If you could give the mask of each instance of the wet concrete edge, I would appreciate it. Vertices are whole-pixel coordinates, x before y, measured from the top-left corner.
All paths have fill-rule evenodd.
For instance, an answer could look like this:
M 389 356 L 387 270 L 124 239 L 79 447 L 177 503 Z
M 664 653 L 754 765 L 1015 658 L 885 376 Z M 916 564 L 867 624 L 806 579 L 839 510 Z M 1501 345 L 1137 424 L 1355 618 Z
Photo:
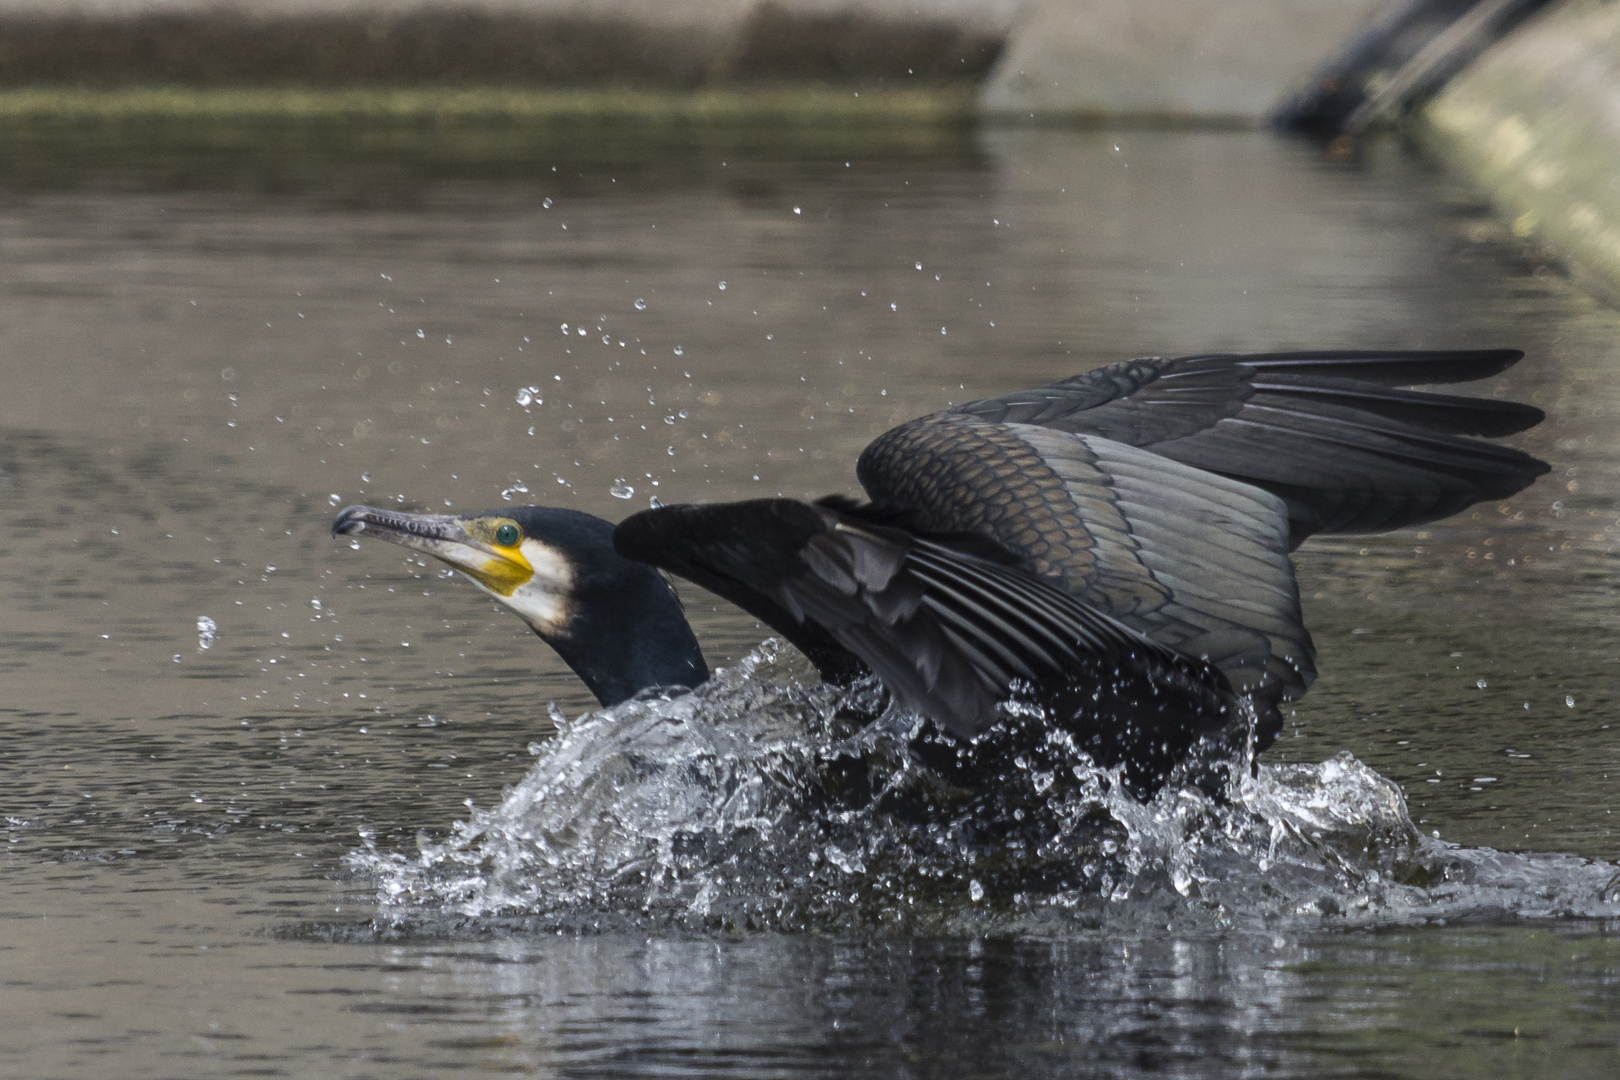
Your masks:
M 1612 303 L 1620 303 L 1620 4 L 1603 0 L 1565 0 L 1501 41 L 1455 79 L 1418 117 L 1418 135 L 1444 159 L 1473 177 L 1511 218 L 1516 236 L 1540 241 L 1558 252 L 1586 289 Z

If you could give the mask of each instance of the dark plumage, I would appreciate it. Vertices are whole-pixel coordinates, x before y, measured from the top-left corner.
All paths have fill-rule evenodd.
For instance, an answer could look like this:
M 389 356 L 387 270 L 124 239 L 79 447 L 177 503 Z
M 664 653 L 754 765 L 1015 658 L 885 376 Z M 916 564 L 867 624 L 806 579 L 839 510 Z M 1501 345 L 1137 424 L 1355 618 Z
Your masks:
M 1151 791 L 1198 742 L 1251 736 L 1262 750 L 1281 728 L 1277 704 L 1303 693 L 1315 676 L 1314 651 L 1302 619 L 1289 551 L 1314 532 L 1369 532 L 1428 522 L 1526 487 L 1548 467 L 1525 453 L 1472 439 L 1522 431 L 1543 419 L 1539 410 L 1519 404 L 1396 389 L 1404 385 L 1466 381 L 1497 374 L 1521 357 L 1514 350 L 1463 352 L 1324 352 L 1139 359 L 913 420 L 880 436 L 862 453 L 856 472 L 872 503 L 833 498 L 811 505 L 783 499 L 654 509 L 631 516 L 610 533 L 626 566 L 650 564 L 682 576 L 738 604 L 795 643 L 830 680 L 846 683 L 871 671 L 899 704 L 967 740 L 998 722 L 998 703 L 1014 697 L 1040 706 L 1104 767 L 1122 766 L 1135 790 Z M 412 520 L 476 522 L 483 534 L 510 520 L 547 551 L 560 534 L 539 509 L 431 519 L 351 507 L 334 524 L 337 531 L 369 530 L 399 542 L 421 533 Z M 642 578 L 615 600 L 568 583 L 547 586 L 570 601 L 568 620 L 541 636 L 568 642 L 575 621 L 607 639 L 658 589 Z M 557 647 L 605 703 L 648 674 L 612 679 L 602 669 L 623 662 Z M 563 545 L 575 558 L 607 537 L 604 524 Z M 526 583 L 500 599 L 536 625 Z M 1260 719 L 1251 734 L 1241 699 L 1248 699 Z M 671 653 L 696 652 L 670 631 Z M 484 571 L 502 586 L 514 570 Z M 432 553 L 480 576 L 441 550 Z

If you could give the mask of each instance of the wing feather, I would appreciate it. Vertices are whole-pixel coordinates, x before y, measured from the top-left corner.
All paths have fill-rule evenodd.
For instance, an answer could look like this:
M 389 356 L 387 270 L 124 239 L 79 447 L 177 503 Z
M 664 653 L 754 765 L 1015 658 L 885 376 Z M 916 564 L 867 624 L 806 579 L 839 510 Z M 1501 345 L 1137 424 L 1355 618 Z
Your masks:
M 1015 679 L 1048 695 L 1069 692 L 1076 683 L 1108 671 L 1152 697 L 1166 678 L 1197 700 L 1182 713 L 1157 722 L 1172 725 L 1171 743 L 1185 742 L 1226 711 L 1216 704 L 1232 691 L 1218 669 L 1179 654 L 1010 561 L 987 559 L 948 535 L 925 534 L 864 519 L 854 509 L 805 505 L 786 500 L 760 500 L 752 503 L 665 507 L 636 514 L 619 525 L 614 542 L 625 554 L 680 573 L 729 597 L 754 598 L 750 608 L 773 613 L 772 627 L 797 642 L 809 629 L 847 650 L 879 676 L 900 705 L 937 720 L 961 736 L 972 737 L 997 719 L 996 702 L 1011 693 Z M 795 544 L 790 558 L 781 558 L 782 544 Z M 1105 746 L 1115 736 L 1100 731 Z
M 1148 358 L 1115 364 L 1037 388 L 958 406 L 947 413 L 999 423 L 1024 423 L 1113 440 L 1259 486 L 1283 498 L 1289 510 L 1292 548 L 1314 532 L 1371 532 L 1430 522 L 1484 499 L 1503 498 L 1531 484 L 1548 466 L 1527 454 L 1463 436 L 1499 437 L 1527 429 L 1544 419 L 1540 409 L 1514 402 L 1396 389 L 1416 385 L 1473 381 L 1500 373 L 1523 356 L 1518 350 L 1338 351 Z
M 1126 445 L 1023 423 L 985 423 L 973 417 L 940 416 L 908 425 L 884 436 L 863 455 L 863 479 L 875 502 L 908 507 L 917 526 L 934 531 L 978 531 L 1027 559 L 1031 567 L 1089 606 L 1165 645 L 1197 656 L 1208 655 L 1241 689 L 1297 697 L 1314 677 L 1313 649 L 1303 621 L 1287 547 L 1289 532 L 1285 504 L 1269 492 Z

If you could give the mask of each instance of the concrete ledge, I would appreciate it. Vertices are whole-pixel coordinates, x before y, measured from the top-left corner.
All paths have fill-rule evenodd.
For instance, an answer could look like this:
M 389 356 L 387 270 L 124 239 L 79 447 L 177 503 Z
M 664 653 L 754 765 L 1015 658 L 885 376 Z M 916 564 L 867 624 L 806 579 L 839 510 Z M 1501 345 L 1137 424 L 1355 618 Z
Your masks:
M 1010 11 L 1005 4 L 902 3 L 898 0 L 855 0 L 840 5 L 812 0 L 692 0 L 658 3 L 647 0 L 438 0 L 432 4 L 409 0 L 263 0 L 256 4 L 214 0 L 0 0 L 0 87 L 247 86 L 632 86 L 684 89 L 740 83 L 820 81 L 859 85 L 926 85 L 976 83 L 999 56 Z
M 346 89 L 499 87 L 516 89 L 623 88 L 669 91 L 818 84 L 861 89 L 980 87 L 980 110 L 1006 118 L 1194 124 L 1260 123 L 1279 100 L 1305 86 L 1310 74 L 1372 12 L 1397 0 L 0 0 L 0 89 L 253 88 Z
M 1610 300 L 1620 300 L 1620 3 L 1591 0 L 1565 0 L 1493 47 L 1428 106 L 1421 120 L 1423 133 L 1444 155 L 1475 177 L 1513 218 L 1515 233 L 1522 237 L 1538 236 L 1561 253 L 1585 283 Z

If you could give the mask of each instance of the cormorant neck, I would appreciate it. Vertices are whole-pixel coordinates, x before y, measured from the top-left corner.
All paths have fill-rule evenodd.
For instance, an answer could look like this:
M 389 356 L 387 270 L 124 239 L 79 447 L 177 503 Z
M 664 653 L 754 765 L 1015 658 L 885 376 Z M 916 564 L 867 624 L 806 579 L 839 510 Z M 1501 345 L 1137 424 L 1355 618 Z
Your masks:
M 573 616 L 562 627 L 535 630 L 573 670 L 605 707 L 620 703 L 646 688 L 661 686 L 697 687 L 707 680 L 710 673 L 673 589 L 651 566 L 616 559 L 621 564 L 605 575 L 591 575 L 576 583 L 571 606 Z

